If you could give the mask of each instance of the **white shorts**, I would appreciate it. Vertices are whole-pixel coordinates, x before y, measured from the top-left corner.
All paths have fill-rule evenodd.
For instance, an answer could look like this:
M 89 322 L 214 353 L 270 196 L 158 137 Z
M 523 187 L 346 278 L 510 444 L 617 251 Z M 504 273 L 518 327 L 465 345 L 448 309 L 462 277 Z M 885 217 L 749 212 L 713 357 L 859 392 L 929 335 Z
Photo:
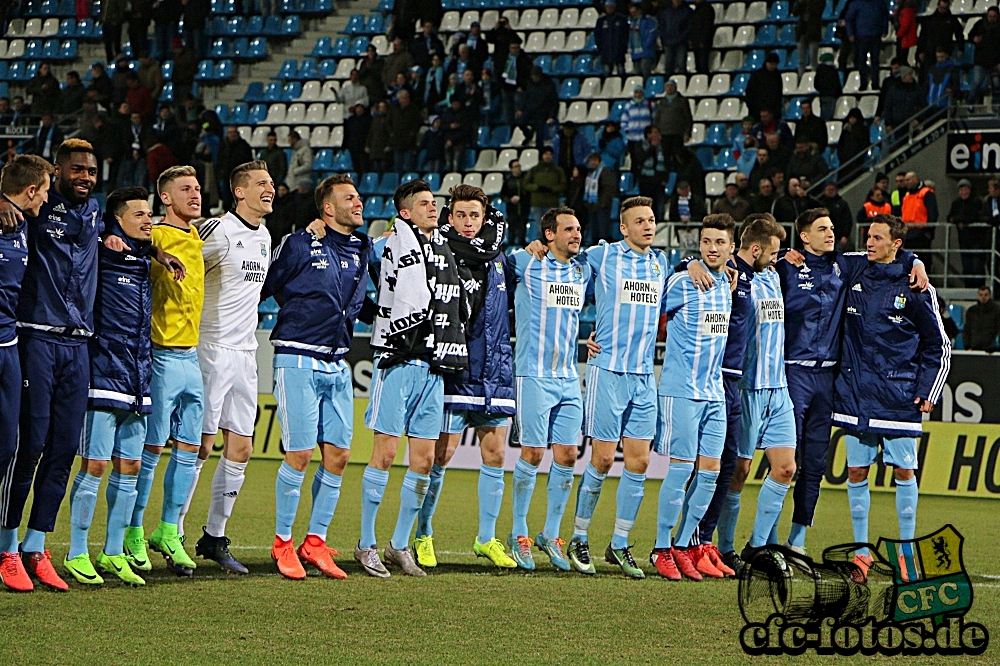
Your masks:
M 229 430 L 239 435 L 249 437 L 253 435 L 257 411 L 257 377 L 256 354 L 251 350 L 234 350 L 201 342 L 197 348 L 198 358 L 204 385 L 204 415 L 202 429 L 203 434 L 216 434 L 220 428 Z

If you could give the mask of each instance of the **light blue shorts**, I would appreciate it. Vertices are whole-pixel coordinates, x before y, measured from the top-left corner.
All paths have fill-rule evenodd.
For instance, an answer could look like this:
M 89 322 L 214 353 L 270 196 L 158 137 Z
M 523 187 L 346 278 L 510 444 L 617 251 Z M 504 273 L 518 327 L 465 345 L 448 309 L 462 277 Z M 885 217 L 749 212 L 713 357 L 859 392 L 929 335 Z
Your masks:
M 200 445 L 203 420 L 203 381 L 196 349 L 188 351 L 167 350 L 154 348 L 152 352 L 152 374 L 150 389 L 153 410 L 147 420 L 146 445 L 163 446 L 170 437 L 179 442 L 195 446 Z
M 549 444 L 578 446 L 583 416 L 583 406 L 579 378 L 540 378 L 523 376 L 515 379 L 517 411 L 512 432 L 512 440 L 522 446 L 545 448 Z
M 114 457 L 126 460 L 140 460 L 146 438 L 146 416 L 123 410 L 87 410 L 83 436 L 80 443 L 78 454 L 85 459 L 107 461 Z
M 680 397 L 659 396 L 659 404 L 657 434 L 654 443 L 656 452 L 679 460 L 694 462 L 699 455 L 711 458 L 721 458 L 725 442 L 727 422 L 725 401 L 696 400 Z
M 493 415 L 485 412 L 465 410 L 454 410 L 445 409 L 441 432 L 449 434 L 455 434 L 463 432 L 466 428 L 498 428 L 507 426 L 508 416 L 504 415 Z
M 277 403 L 277 413 L 282 432 L 282 441 L 286 451 L 303 451 L 315 449 L 318 442 L 325 442 L 342 449 L 350 449 L 353 432 L 354 411 L 353 396 L 353 386 L 350 366 L 343 360 L 327 366 L 332 372 L 310 368 L 312 358 L 279 354 L 275 356 L 274 383 L 273 393 Z M 308 367 L 289 367 L 278 359 L 305 359 Z
M 658 411 L 656 382 L 653 374 L 638 374 L 613 372 L 591 364 L 588 369 L 585 404 L 584 434 L 600 441 L 617 442 L 623 437 L 651 441 L 655 435 Z
M 883 463 L 901 469 L 918 470 L 918 439 L 914 437 L 892 437 L 877 434 L 852 432 L 848 431 L 844 436 L 844 440 L 847 456 L 847 463 L 849 467 L 870 467 L 876 460 L 879 450 L 881 446 Z
M 751 460 L 756 449 L 766 449 L 774 447 L 786 447 L 795 448 L 797 441 L 793 406 L 787 387 L 773 389 L 745 389 L 740 391 L 742 411 L 741 420 L 741 436 L 739 442 L 738 457 Z
M 411 437 L 436 440 L 440 435 L 444 411 L 444 384 L 442 375 L 432 373 L 427 365 L 410 362 L 398 364 L 386 369 L 378 368 L 376 358 L 370 393 L 370 399 L 365 416 L 366 427 L 377 432 L 400 437 L 405 434 Z

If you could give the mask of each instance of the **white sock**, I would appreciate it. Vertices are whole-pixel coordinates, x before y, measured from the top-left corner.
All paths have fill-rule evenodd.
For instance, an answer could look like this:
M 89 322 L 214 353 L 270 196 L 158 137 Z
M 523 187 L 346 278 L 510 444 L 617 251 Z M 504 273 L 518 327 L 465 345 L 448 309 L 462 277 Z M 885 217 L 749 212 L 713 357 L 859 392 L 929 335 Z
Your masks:
M 246 462 L 240 463 L 221 458 L 212 482 L 211 500 L 206 528 L 206 532 L 213 537 L 224 537 L 227 522 L 232 513 L 236 499 L 245 479 Z
M 180 512 L 178 520 L 178 532 L 180 536 L 184 536 L 184 519 L 189 510 L 200 476 L 203 467 L 206 461 L 199 457 L 195 463 L 194 478 L 191 485 L 188 496 Z

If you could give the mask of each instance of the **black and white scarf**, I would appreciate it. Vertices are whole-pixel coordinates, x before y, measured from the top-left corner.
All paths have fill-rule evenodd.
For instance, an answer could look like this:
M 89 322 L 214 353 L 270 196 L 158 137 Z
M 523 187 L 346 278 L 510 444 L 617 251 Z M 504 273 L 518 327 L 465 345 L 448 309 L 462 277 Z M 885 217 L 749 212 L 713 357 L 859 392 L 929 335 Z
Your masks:
M 506 224 L 503 214 L 492 206 L 487 206 L 484 216 L 484 224 L 475 238 L 467 238 L 462 235 L 449 223 L 440 227 L 441 235 L 445 237 L 451 250 L 458 262 L 459 275 L 469 299 L 470 311 L 470 322 L 475 321 L 485 300 L 485 280 L 489 264 L 501 253 Z M 450 212 L 449 207 L 444 207 L 441 214 L 441 219 L 448 219 Z
M 425 358 L 436 372 L 448 373 L 464 370 L 468 365 L 465 326 L 469 317 L 468 302 L 460 280 L 456 261 L 443 236 L 436 229 L 429 239 L 406 220 L 398 217 L 392 234 L 387 240 L 381 262 L 378 307 L 371 343 L 373 348 L 386 352 L 379 362 L 379 368 L 386 368 L 408 359 Z

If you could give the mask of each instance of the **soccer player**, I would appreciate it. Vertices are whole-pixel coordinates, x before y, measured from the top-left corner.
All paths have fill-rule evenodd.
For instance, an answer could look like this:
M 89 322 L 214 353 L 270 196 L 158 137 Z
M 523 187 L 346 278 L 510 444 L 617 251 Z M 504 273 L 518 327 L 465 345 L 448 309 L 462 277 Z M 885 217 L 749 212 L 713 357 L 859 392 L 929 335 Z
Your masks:
M 417 180 L 401 185 L 394 194 L 394 203 L 399 214 L 382 252 L 378 280 L 378 309 L 371 345 L 377 351 L 369 404 L 365 416 L 366 426 L 374 430 L 374 450 L 362 480 L 361 536 L 353 554 L 369 575 L 386 579 L 390 575 L 377 554 L 375 521 L 401 436 L 408 434 L 409 464 L 400 492 L 400 508 L 393 536 L 384 551 L 385 558 L 413 577 L 426 575 L 414 560 L 408 544 L 415 520 L 427 493 L 434 456 L 444 413 L 443 373 L 462 371 L 469 365 L 464 326 L 468 319 L 468 305 L 452 252 L 438 230 L 438 215 L 432 191 L 425 181 Z
M 18 439 L 18 420 L 20 409 L 22 377 L 17 345 L 16 315 L 19 296 L 28 258 L 27 223 L 22 220 L 13 232 L 0 235 L 0 477 L 5 473 L 14 456 Z M 0 196 L 23 214 L 37 218 L 40 209 L 48 200 L 52 166 L 39 156 L 20 155 L 9 160 L 0 173 Z M 12 591 L 32 591 L 33 585 L 18 554 L 15 534 L 13 543 L 4 544 L 4 552 L 0 552 L 0 580 Z
M 868 262 L 860 269 L 845 274 L 845 283 L 851 285 L 847 294 L 840 373 L 836 381 L 834 423 L 846 429 L 845 441 L 848 470 L 848 496 L 855 542 L 867 544 L 870 501 L 868 474 L 881 448 L 884 463 L 892 466 L 896 485 L 896 505 L 901 541 L 914 539 L 918 496 L 915 471 L 918 467 L 918 439 L 922 431 L 922 415 L 931 412 L 941 396 L 950 367 L 951 346 L 941 320 L 933 287 L 922 293 L 909 290 L 910 278 L 903 266 L 893 262 L 907 234 L 906 224 L 893 215 L 876 215 L 872 220 L 866 245 Z M 873 561 L 866 548 L 858 551 L 854 561 L 864 578 Z M 899 556 L 903 581 L 913 580 L 913 571 L 907 560 L 910 554 L 905 551 Z
M 447 220 L 440 230 L 456 259 L 470 302 L 470 321 L 468 326 L 469 368 L 463 372 L 445 375 L 444 394 L 444 420 L 435 449 L 435 460 L 429 475 L 430 480 L 426 497 L 418 515 L 414 552 L 419 566 L 434 567 L 437 563 L 433 545 L 432 520 L 440 494 L 446 467 L 459 444 L 462 432 L 469 427 L 475 427 L 483 462 L 478 482 L 479 528 L 472 550 L 501 568 L 514 568 L 517 563 L 506 554 L 503 544 L 494 536 L 504 491 L 504 457 L 508 417 L 515 412 L 514 378 L 512 370 L 509 323 L 510 301 L 507 280 L 507 261 L 501 250 L 506 224 L 502 214 L 489 205 L 487 197 L 481 188 L 461 184 L 451 189 Z
M 703 579 L 695 565 L 702 555 L 697 545 L 690 553 L 688 545 L 714 494 L 725 440 L 726 424 L 725 395 L 722 379 L 722 366 L 726 345 L 732 300 L 729 281 L 724 271 L 734 247 L 735 222 L 727 213 L 705 216 L 702 224 L 700 247 L 702 261 L 713 277 L 713 286 L 707 291 L 700 291 L 686 271 L 674 273 L 668 281 L 663 306 L 668 321 L 666 346 L 659 386 L 659 424 L 655 450 L 670 457 L 670 468 L 660 488 L 656 542 L 649 559 L 660 575 L 671 580 L 681 580 L 682 575 L 697 582 Z M 684 502 L 686 486 L 691 476 L 690 503 L 673 546 L 670 536 Z
M 354 417 L 354 394 L 351 370 L 343 357 L 350 349 L 355 323 L 364 302 L 367 279 L 365 273 L 372 242 L 358 230 L 363 224 L 363 202 L 350 175 L 340 174 L 328 177 L 315 189 L 315 201 L 328 232 L 321 239 L 306 230 L 287 235 L 276 250 L 262 292 L 262 299 L 273 295 L 282 307 L 270 338 L 274 349 L 274 390 L 286 453 L 276 478 L 276 534 L 271 553 L 280 574 L 297 581 L 307 576 L 300 557 L 330 578 L 342 579 L 348 577 L 332 558 L 338 553 L 327 546 L 327 532 L 339 500 L 343 471 L 349 459 Z M 306 538 L 296 552 L 292 539 L 292 531 L 306 470 L 318 443 L 321 449 L 321 462 L 312 481 L 312 510 Z
M 236 201 L 235 209 L 218 218 L 208 219 L 197 228 L 204 243 L 205 295 L 197 353 L 204 385 L 204 414 L 199 457 L 207 460 L 221 427 L 223 440 L 223 452 L 214 475 L 207 523 L 196 545 L 196 554 L 215 561 L 228 572 L 245 575 L 249 571 L 234 558 L 228 548 L 230 541 L 225 535 L 226 526 L 245 478 L 245 469 L 252 453 L 252 437 L 256 416 L 257 394 L 256 338 L 257 310 L 270 259 L 271 238 L 261 222 L 271 211 L 276 189 L 263 160 L 238 165 L 230 174 L 230 185 Z
M 578 258 L 582 236 L 581 226 L 572 208 L 559 207 L 548 210 L 541 218 L 541 230 L 547 244 L 547 253 L 540 259 L 523 250 L 512 253 L 510 258 L 517 281 L 515 292 L 515 314 L 517 338 L 515 364 L 518 409 L 514 429 L 522 449 L 514 473 L 514 521 L 509 541 L 516 563 L 524 569 L 534 570 L 527 519 L 537 471 L 547 446 L 551 445 L 553 456 L 547 483 L 547 513 L 544 527 L 535 538 L 535 544 L 557 568 L 568 572 L 570 564 L 563 551 L 564 541 L 558 534 L 571 491 L 583 410 L 577 361 L 579 319 L 592 273 L 591 265 Z M 584 573 L 593 573 L 592 567 L 583 567 Z
M 108 197 L 104 223 L 105 231 L 123 240 L 124 252 L 99 247 L 98 287 L 95 304 L 95 334 L 90 339 L 90 387 L 84 436 L 80 443 L 81 468 L 74 480 L 70 496 L 70 547 L 62 566 L 82 585 L 101 585 L 104 581 L 90 560 L 87 540 L 96 505 L 101 480 L 110 460 L 113 468 L 105 491 L 108 505 L 105 547 L 97 558 L 97 568 L 129 585 L 142 586 L 146 582 L 132 570 L 123 552 L 125 531 L 132 514 L 146 428 L 146 415 L 151 411 L 150 382 L 152 371 L 150 332 L 151 301 L 150 264 L 152 216 L 146 188 L 128 187 L 113 191 Z
M 166 211 L 163 221 L 153 226 L 151 238 L 153 243 L 181 259 L 187 270 L 186 278 L 180 282 L 156 262 L 151 265 L 152 313 L 151 328 L 153 373 L 150 387 L 152 411 L 147 420 L 146 438 L 137 487 L 137 498 L 125 536 L 125 554 L 133 569 L 143 571 L 152 569 L 146 550 L 143 520 L 156 469 L 165 444 L 171 440 L 172 451 L 163 481 L 164 496 L 159 524 L 149 539 L 150 547 L 164 556 L 168 569 L 178 575 L 191 576 L 196 565 L 184 549 L 179 526 L 179 515 L 188 498 L 204 460 L 198 457 L 203 416 L 203 382 L 196 352 L 204 297 L 204 261 L 202 255 L 203 242 L 192 223 L 201 216 L 202 196 L 194 167 L 183 165 L 168 168 L 158 178 L 157 191 Z

